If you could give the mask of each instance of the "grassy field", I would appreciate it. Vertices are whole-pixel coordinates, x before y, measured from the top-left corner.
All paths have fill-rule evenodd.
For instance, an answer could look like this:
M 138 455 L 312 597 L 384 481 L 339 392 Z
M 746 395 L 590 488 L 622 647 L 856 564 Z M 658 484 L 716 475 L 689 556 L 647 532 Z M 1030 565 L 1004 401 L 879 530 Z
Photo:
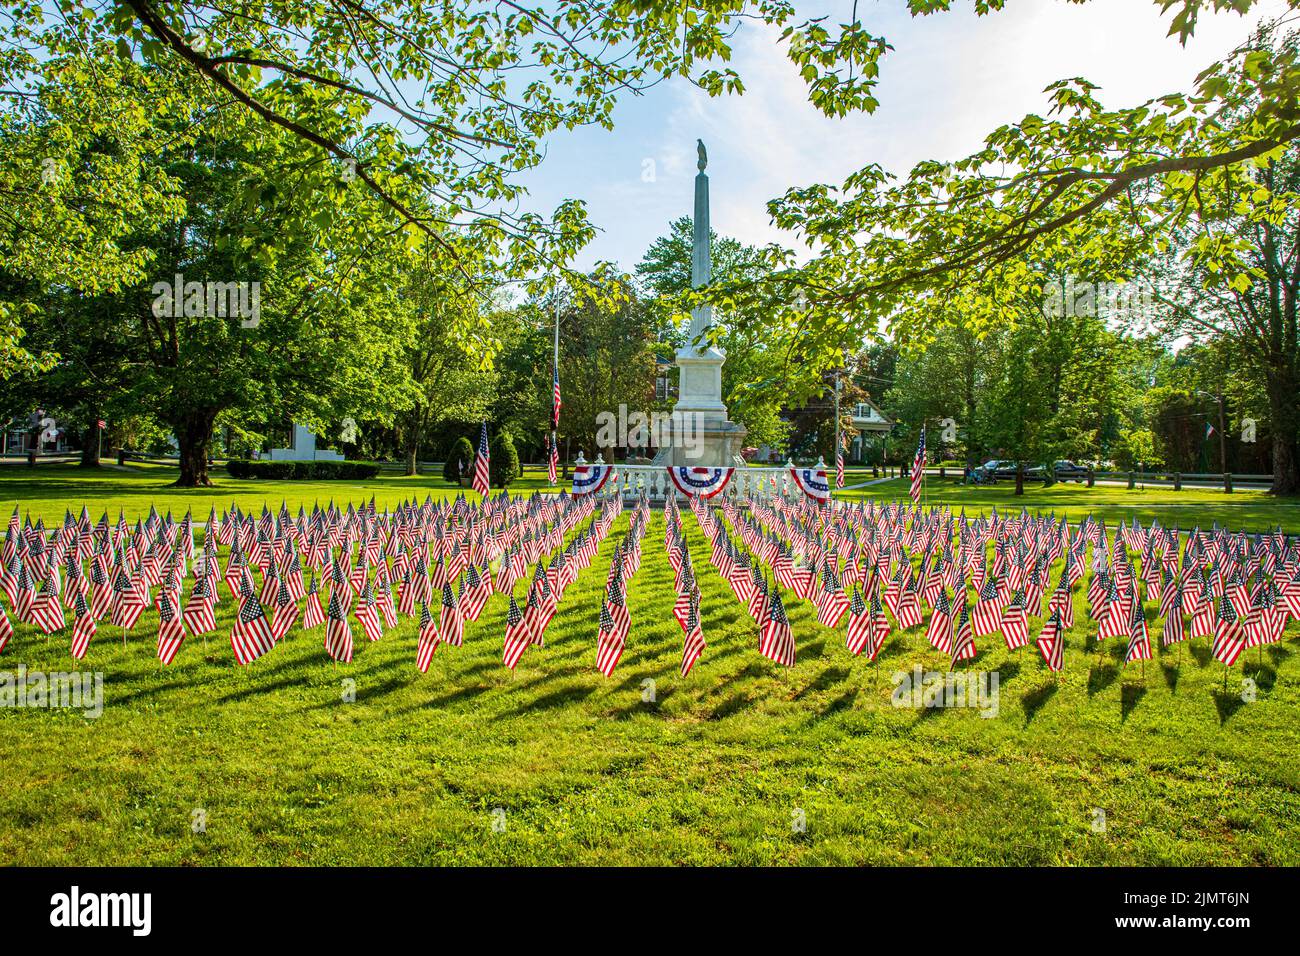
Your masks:
M 609 681 L 593 669 L 597 600 L 609 554 L 627 527 L 621 517 L 594 563 L 567 593 L 542 649 L 531 649 L 513 675 L 500 665 L 504 603 L 495 597 L 459 649 L 441 650 L 426 676 L 415 670 L 415 624 L 407 621 L 336 669 L 322 653 L 320 631 L 297 632 L 249 669 L 236 667 L 226 638 L 189 639 L 170 669 L 155 660 L 152 611 L 127 638 L 105 625 L 81 667 L 103 671 L 105 711 L 94 721 L 69 711 L 0 709 L 0 862 L 26 864 L 736 863 L 741 864 L 1300 864 L 1300 656 L 1294 627 L 1280 645 L 1247 652 L 1227 680 L 1202 639 L 1127 670 L 1117 641 L 1098 648 L 1081 625 L 1070 633 L 1060 684 L 1043 669 L 1033 647 L 1012 653 L 984 638 L 973 668 L 999 673 L 999 711 L 989 720 L 973 709 L 918 710 L 891 706 L 891 674 L 914 667 L 950 669 L 917 632 L 891 636 L 876 666 L 850 656 L 839 633 L 818 626 L 804 602 L 791 605 L 799 663 L 786 670 L 757 655 L 755 628 L 705 559 L 704 538 L 688 513 L 683 520 L 700 569 L 707 651 L 688 679 L 678 677 L 682 632 L 668 614 L 673 577 L 662 547 L 662 515 L 654 515 L 628 599 L 633 625 L 624 660 Z M 151 504 L 204 518 L 210 505 L 377 500 L 454 493 L 437 478 L 384 478 L 361 484 L 224 481 L 210 492 L 166 489 L 166 471 L 142 468 L 87 477 L 74 469 L 38 473 L 0 468 L 0 501 L 58 521 L 66 508 L 144 514 Z M 1110 519 L 1158 514 L 1163 522 L 1278 525 L 1300 531 L 1297 508 L 1259 495 L 1057 488 L 1026 495 L 1025 507 L 1080 515 L 1090 501 Z M 46 640 L 23 625 L 0 657 L 0 670 L 70 670 L 66 635 Z M 930 487 L 929 498 L 969 509 L 1020 507 L 1009 491 Z M 903 484 L 891 482 L 849 494 L 896 498 Z M 1256 700 L 1242 702 L 1242 677 L 1256 682 Z M 232 602 L 225 601 L 219 623 L 227 632 Z

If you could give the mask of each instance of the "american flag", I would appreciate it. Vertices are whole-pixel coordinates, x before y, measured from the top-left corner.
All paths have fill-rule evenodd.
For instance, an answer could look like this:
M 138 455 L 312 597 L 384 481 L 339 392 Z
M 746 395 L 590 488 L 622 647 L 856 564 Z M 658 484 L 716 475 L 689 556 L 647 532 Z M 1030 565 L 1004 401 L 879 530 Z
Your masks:
M 462 613 L 464 618 L 471 622 L 476 622 L 491 592 L 483 587 L 483 579 L 474 564 L 470 564 L 464 579 L 465 585 L 464 599 L 462 603 Z M 490 577 L 485 580 L 490 581 Z
M 106 421 L 103 419 L 97 419 L 97 428 L 102 430 L 106 428 Z
M 0 651 L 2 651 L 13 634 L 13 627 L 3 609 L 0 605 Z
M 276 597 L 276 607 L 271 620 L 271 628 L 273 639 L 278 643 L 287 633 L 298 616 L 298 607 L 292 598 L 290 590 L 284 579 L 280 577 Z
M 938 592 L 933 611 L 927 631 L 927 637 L 932 647 L 944 654 L 948 654 L 952 651 L 953 631 L 953 624 L 951 607 L 946 590 L 941 587 Z
M 262 605 L 250 587 L 249 592 L 241 598 L 236 622 L 231 634 L 231 644 L 237 660 L 241 664 L 248 664 L 268 652 L 274 645 L 274 639 L 264 613 Z
M 1244 647 L 1245 643 L 1239 616 L 1229 600 L 1225 599 L 1220 601 L 1218 618 L 1215 624 L 1213 635 L 1212 656 L 1229 667 L 1234 664 Z
M 1152 654 L 1147 625 L 1141 603 L 1132 598 L 1133 607 L 1130 621 L 1129 642 L 1125 660 L 1126 664 L 1135 660 L 1142 661 L 1151 659 Z
M 441 633 L 443 642 L 458 647 L 463 644 L 463 620 L 457 599 L 449 583 L 444 583 L 439 620 L 439 629 Z
M 923 424 L 920 434 L 918 445 L 912 468 L 910 492 L 910 497 L 913 503 L 918 503 L 920 499 L 926 458 L 926 429 Z
M 548 452 L 548 476 L 549 480 L 552 485 L 556 484 L 558 477 L 558 456 L 557 439 L 553 432 L 548 443 L 549 447 Z
M 489 471 L 490 457 L 487 434 L 486 421 L 482 423 L 480 439 L 475 459 L 475 469 L 472 484 L 473 489 L 485 497 L 489 495 L 490 491 Z
M 340 599 L 341 589 L 336 585 L 331 591 L 331 595 L 326 616 L 326 631 L 324 641 L 324 647 L 328 655 L 336 661 L 350 662 L 353 654 L 353 642 L 351 630 L 346 617 L 346 608 Z
M 1039 635 L 1036 642 L 1038 648 L 1048 669 L 1054 672 L 1059 672 L 1063 666 L 1064 629 L 1059 608 L 1052 612 Z
M 305 604 L 302 617 L 301 626 L 302 630 L 310 630 L 325 622 L 325 616 L 320 604 L 317 583 L 315 574 L 313 571 L 305 595 Z
M 871 635 L 871 618 L 868 612 L 868 605 L 863 601 L 859 588 L 855 585 L 849 607 L 849 618 L 847 629 L 846 645 L 849 651 L 855 655 L 859 655 L 869 642 Z
M 503 660 L 504 665 L 513 670 L 524 652 L 532 642 L 530 629 L 513 595 L 510 595 L 506 618 Z
M 681 676 L 685 678 L 701 655 L 706 645 L 699 619 L 697 601 L 691 600 L 684 626 L 685 632 L 681 670 Z
M 974 641 L 969 610 L 963 602 L 954 632 L 953 643 L 950 654 L 954 662 L 974 659 L 977 653 Z
M 844 471 L 845 467 L 843 443 L 841 443 L 837 445 L 836 456 L 836 488 L 843 488 L 845 483 L 845 478 Z
M 211 593 L 213 586 L 209 584 L 212 579 L 205 575 L 198 579 L 183 613 L 183 622 L 193 635 L 202 635 L 214 630 L 216 626 Z
M 562 404 L 559 378 L 558 373 L 558 364 L 553 367 L 553 430 L 558 430 L 558 426 Z
M 421 607 L 417 649 L 417 667 L 421 673 L 426 673 L 435 654 L 440 637 L 435 620 L 429 610 L 427 601 L 423 601 Z
M 611 675 L 619 660 L 624 648 L 624 639 L 617 634 L 617 626 L 608 604 L 602 599 L 597 640 L 597 669 L 607 678 Z
M 1009 651 L 1028 645 L 1027 617 L 1025 600 L 1023 592 L 1016 591 L 1009 604 L 1004 608 L 1000 628 Z
M 183 622 L 170 593 L 164 589 L 159 592 L 156 601 L 159 618 L 158 643 L 157 650 L 160 661 L 165 665 L 170 665 L 179 650 L 185 635 Z
M 795 662 L 795 644 L 790 624 L 779 591 L 774 589 L 771 596 L 767 620 L 760 626 L 759 650 L 762 655 L 787 667 L 793 666 Z
M 31 612 L 32 619 L 44 634 L 48 634 L 61 629 L 65 626 L 65 620 L 59 596 L 59 590 L 53 564 L 48 569 L 40 592 L 33 601 Z
M 84 594 L 79 593 L 75 595 L 73 606 L 75 619 L 72 635 L 71 654 L 76 659 L 82 659 L 85 655 L 89 643 L 97 629 L 96 621 L 85 599 Z M 0 622 L 0 649 L 2 649 L 6 640 L 4 631 L 9 622 L 5 621 Z M 4 612 L 0 611 L 1 618 Z

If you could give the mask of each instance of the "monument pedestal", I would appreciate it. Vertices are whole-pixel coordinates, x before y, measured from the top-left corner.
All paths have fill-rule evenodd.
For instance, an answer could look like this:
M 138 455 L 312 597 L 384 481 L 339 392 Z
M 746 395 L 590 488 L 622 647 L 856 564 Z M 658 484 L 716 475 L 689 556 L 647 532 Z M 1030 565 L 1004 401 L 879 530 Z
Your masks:
M 729 420 L 726 406 L 721 400 L 721 369 L 725 356 L 713 347 L 701 351 L 688 347 L 677 352 L 676 361 L 679 368 L 679 400 L 673 410 L 678 419 L 677 426 L 695 439 L 687 444 L 674 440 L 671 462 L 674 466 L 723 467 L 734 465 L 734 458 L 740 455 L 747 431 L 742 425 Z

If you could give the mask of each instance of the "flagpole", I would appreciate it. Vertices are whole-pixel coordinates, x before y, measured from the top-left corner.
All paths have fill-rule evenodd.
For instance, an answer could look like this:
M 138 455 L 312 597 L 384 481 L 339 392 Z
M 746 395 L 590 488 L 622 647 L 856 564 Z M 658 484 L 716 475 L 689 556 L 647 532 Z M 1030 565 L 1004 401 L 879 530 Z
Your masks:
M 559 308 L 558 293 L 559 287 L 557 282 L 553 296 L 554 329 L 553 330 L 553 384 L 558 381 L 559 341 Z M 552 394 L 553 409 L 552 414 L 551 445 L 550 454 L 554 454 L 558 460 L 557 430 L 558 422 L 555 406 L 554 388 Z
M 840 473 L 839 464 L 841 452 L 841 426 L 840 399 L 842 380 L 842 370 L 837 370 L 835 382 L 834 405 L 835 422 L 834 439 L 835 444 L 834 453 L 836 457 L 836 472 L 838 477 Z

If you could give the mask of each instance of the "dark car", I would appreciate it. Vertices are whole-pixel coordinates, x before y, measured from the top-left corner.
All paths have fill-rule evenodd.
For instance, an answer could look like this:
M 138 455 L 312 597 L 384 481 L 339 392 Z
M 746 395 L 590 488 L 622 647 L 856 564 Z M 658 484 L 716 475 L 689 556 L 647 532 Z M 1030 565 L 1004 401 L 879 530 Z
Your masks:
M 978 482 L 1014 479 L 1016 474 L 1016 463 L 1013 461 L 993 459 L 986 462 L 974 470 L 974 477 Z
M 1069 460 L 1058 460 L 1053 463 L 1054 477 L 1056 481 L 1067 481 L 1082 482 L 1086 480 L 1088 469 Z M 1026 470 L 1026 477 L 1035 480 L 1043 480 L 1045 469 L 1040 465 Z

